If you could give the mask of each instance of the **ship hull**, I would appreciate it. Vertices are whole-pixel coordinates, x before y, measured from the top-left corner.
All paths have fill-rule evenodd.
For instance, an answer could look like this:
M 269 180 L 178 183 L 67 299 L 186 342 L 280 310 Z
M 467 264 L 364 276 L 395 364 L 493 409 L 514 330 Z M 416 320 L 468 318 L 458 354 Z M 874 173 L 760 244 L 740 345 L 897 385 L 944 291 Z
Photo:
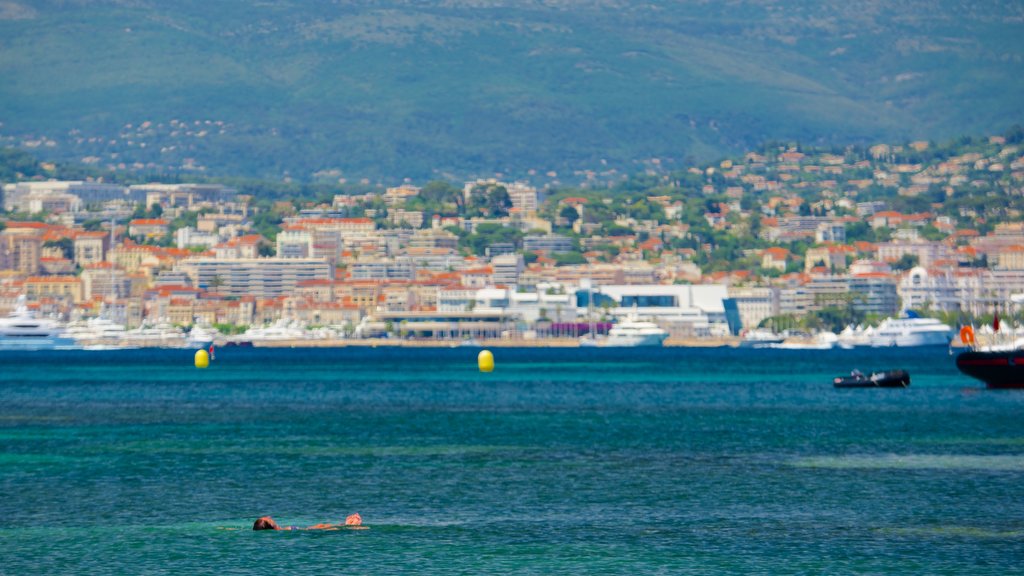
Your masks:
M 28 351 L 63 349 L 72 349 L 77 347 L 76 341 L 71 338 L 59 336 L 31 337 L 22 337 L 0 336 L 0 350 L 9 351 L 9 350 Z
M 1024 389 L 1024 350 L 1018 350 L 1008 351 L 970 351 L 961 353 L 956 359 L 956 365 L 961 372 L 985 383 L 987 387 L 997 389 Z
M 869 342 L 871 347 L 913 347 L 936 346 L 948 346 L 951 338 L 948 333 L 939 332 L 921 333 L 911 333 L 877 335 L 871 338 Z
M 667 335 L 657 334 L 630 334 L 628 335 L 612 335 L 605 341 L 605 346 L 610 347 L 661 347 Z

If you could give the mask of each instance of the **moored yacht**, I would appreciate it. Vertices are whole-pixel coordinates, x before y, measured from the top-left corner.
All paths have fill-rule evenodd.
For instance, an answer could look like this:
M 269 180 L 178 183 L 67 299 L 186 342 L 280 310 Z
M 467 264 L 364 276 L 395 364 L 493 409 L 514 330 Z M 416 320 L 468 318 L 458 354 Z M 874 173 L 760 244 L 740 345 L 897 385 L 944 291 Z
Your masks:
M 67 335 L 79 343 L 85 345 L 110 345 L 115 346 L 121 343 L 125 337 L 126 327 L 101 316 L 82 320 L 77 320 L 68 324 L 66 331 Z
M 909 310 L 902 318 L 889 318 L 882 322 L 869 339 L 869 345 L 873 347 L 907 347 L 930 346 L 948 346 L 953 338 L 953 333 L 950 327 L 933 318 L 923 318 Z
M 603 345 L 610 347 L 653 347 L 662 346 L 669 333 L 653 322 L 639 320 L 634 317 L 630 317 L 616 324 L 611 328 Z
M 814 337 L 809 339 L 803 338 L 793 341 L 788 341 L 778 344 L 772 344 L 767 347 L 778 349 L 803 350 L 828 350 L 832 349 L 838 345 L 838 338 L 835 333 L 826 330 L 818 333 Z
M 959 354 L 955 361 L 957 367 L 961 372 L 984 382 L 988 388 L 1024 388 L 1024 338 L 1017 336 L 1017 329 L 1011 329 L 1009 333 L 999 332 L 999 318 L 995 318 L 991 332 L 995 335 L 1003 334 L 1002 338 L 996 339 L 984 346 L 978 346 L 972 326 L 963 326 L 960 331 L 960 340 L 971 349 Z M 1010 299 L 1013 304 L 1024 305 L 1024 294 L 1014 294 Z
M 853 325 L 847 325 L 838 335 L 836 345 L 843 349 L 851 349 L 855 347 L 866 346 L 870 346 L 870 342 L 871 338 L 874 333 L 874 328 L 870 327 L 865 328 L 861 326 L 854 327 Z
M 126 331 L 125 339 L 129 344 L 148 347 L 183 347 L 186 343 L 185 334 L 177 327 L 164 320 L 154 325 L 146 323 L 134 329 Z
M 745 348 L 767 348 L 784 342 L 785 337 L 770 330 L 761 328 L 757 328 L 744 333 L 738 347 Z
M 38 350 L 75 348 L 75 340 L 65 334 L 63 325 L 56 321 L 44 318 L 37 318 L 35 314 L 28 309 L 24 296 L 19 296 L 17 301 L 16 308 L 5 318 L 0 319 L 0 350 Z
M 208 325 L 200 324 L 194 324 L 189 331 L 187 338 L 187 346 L 200 346 L 204 347 L 213 343 L 220 334 L 216 329 Z
M 240 340 L 252 342 L 306 340 L 309 335 L 306 330 L 302 328 L 290 321 L 282 319 L 268 326 L 258 327 L 251 327 L 242 334 Z

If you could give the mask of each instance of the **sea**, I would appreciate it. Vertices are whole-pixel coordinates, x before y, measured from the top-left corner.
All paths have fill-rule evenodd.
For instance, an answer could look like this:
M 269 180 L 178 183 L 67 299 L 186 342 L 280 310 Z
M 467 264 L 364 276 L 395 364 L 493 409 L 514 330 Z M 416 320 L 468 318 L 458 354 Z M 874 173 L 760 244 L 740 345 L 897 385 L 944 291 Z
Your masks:
M 959 373 L 947 348 L 818 351 L 680 348 L 642 349 L 493 349 L 496 369 L 484 374 L 477 367 L 478 348 L 351 348 L 330 349 L 219 348 L 208 369 L 195 368 L 192 350 L 62 351 L 0 354 L 0 574 L 645 574 L 1024 574 L 1024 391 L 994 391 Z M 854 370 L 904 368 L 912 375 L 908 389 L 834 389 L 831 379 Z M 253 532 L 254 519 L 268 514 L 284 526 L 336 522 L 359 511 L 368 530 Z

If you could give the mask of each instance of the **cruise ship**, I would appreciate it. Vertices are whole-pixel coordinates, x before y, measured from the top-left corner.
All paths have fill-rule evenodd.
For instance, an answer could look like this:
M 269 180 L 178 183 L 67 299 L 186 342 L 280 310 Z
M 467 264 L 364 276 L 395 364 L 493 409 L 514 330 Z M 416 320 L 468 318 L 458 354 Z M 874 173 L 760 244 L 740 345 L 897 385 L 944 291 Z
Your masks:
M 916 313 L 909 311 L 899 318 L 889 318 L 882 322 L 869 338 L 869 345 L 873 347 L 908 347 L 931 346 L 948 346 L 953 338 L 953 331 L 949 326 L 936 319 L 919 317 Z
M 611 328 L 603 345 L 610 347 L 655 347 L 662 346 L 664 341 L 668 336 L 668 332 L 661 328 L 653 322 L 637 320 L 636 318 L 628 318 L 616 324 Z
M 24 296 L 19 296 L 15 310 L 5 318 L 0 319 L 0 350 L 31 350 L 64 349 L 75 348 L 75 340 L 65 334 L 62 324 L 53 320 L 36 318 L 35 314 L 28 309 Z

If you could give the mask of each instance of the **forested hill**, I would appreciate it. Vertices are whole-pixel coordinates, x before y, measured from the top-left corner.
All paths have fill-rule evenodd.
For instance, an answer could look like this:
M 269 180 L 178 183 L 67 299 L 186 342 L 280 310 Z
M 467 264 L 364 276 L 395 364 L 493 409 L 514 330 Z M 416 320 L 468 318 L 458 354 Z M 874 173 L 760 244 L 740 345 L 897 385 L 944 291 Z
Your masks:
M 1014 0 L 934 0 L 821 2 L 817 0 L 738 0 L 722 2 L 611 0 L 273 0 L 0 0 L 0 145 L 34 148 L 41 158 L 156 171 L 194 170 L 276 178 L 288 175 L 296 179 L 465 177 L 501 173 L 511 176 L 556 172 L 565 179 L 575 170 L 637 170 L 638 162 L 699 160 L 753 148 L 766 140 L 797 140 L 814 144 L 891 141 L 999 131 L 1024 119 L 1024 5 Z

